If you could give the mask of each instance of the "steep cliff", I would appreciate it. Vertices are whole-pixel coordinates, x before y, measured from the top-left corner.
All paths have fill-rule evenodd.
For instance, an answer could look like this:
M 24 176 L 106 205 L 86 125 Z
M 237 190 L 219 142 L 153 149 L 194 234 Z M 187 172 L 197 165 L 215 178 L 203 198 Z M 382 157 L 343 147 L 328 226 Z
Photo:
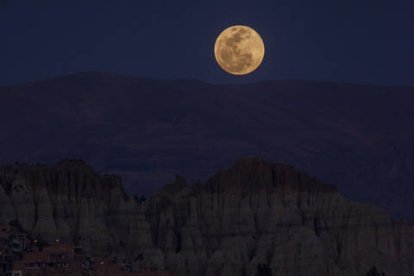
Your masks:
M 26 231 L 30 232 L 33 237 L 38 237 L 49 243 L 58 241 L 65 242 L 75 242 L 83 246 L 85 250 L 91 254 L 105 254 L 109 252 L 115 254 L 133 250 L 137 247 L 146 247 L 151 240 L 147 238 L 149 234 L 149 226 L 143 218 L 143 214 L 135 200 L 128 197 L 123 190 L 120 177 L 114 176 L 99 176 L 92 168 L 82 161 L 78 160 L 65 160 L 52 167 L 41 165 L 14 164 L 0 168 L 0 201 L 2 205 L 0 212 L 0 225 L 16 219 Z
M 35 236 L 52 243 L 57 239 L 79 243 L 91 255 L 106 254 L 129 257 L 136 267 L 149 266 L 172 271 L 179 275 L 254 275 L 258 264 L 268 264 L 275 275 L 309 276 L 330 275 L 346 276 L 364 275 L 374 265 L 385 272 L 387 276 L 414 275 L 414 228 L 411 224 L 395 221 L 384 210 L 368 205 L 350 201 L 337 192 L 335 187 L 321 182 L 287 165 L 269 163 L 260 159 L 248 158 L 239 160 L 232 168 L 219 172 L 204 183 L 194 183 L 190 186 L 183 177 L 177 177 L 176 181 L 168 185 L 144 202 L 138 202 L 124 193 L 119 177 L 113 176 L 100 176 L 82 161 L 68 160 L 52 166 L 16 164 L 0 168 L 0 224 L 17 219 L 24 228 Z
M 414 226 L 397 222 L 381 209 L 368 205 L 350 201 L 338 193 L 335 187 L 318 182 L 317 180 L 286 165 L 271 164 L 259 159 L 241 159 L 231 169 L 219 172 L 205 183 L 191 188 L 185 186 L 182 179 L 178 179 L 176 183 L 166 187 L 146 203 L 155 244 L 165 252 L 166 266 L 177 271 L 179 275 L 254 275 L 257 265 L 263 263 L 269 264 L 275 275 L 364 275 L 374 264 L 388 275 L 414 275 Z

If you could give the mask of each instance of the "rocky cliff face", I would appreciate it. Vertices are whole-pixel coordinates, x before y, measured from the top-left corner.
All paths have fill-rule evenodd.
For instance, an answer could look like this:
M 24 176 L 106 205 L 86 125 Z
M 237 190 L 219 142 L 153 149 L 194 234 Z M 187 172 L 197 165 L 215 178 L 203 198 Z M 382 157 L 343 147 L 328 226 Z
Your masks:
M 103 254 L 109 252 L 116 254 L 147 246 L 150 241 L 148 228 L 142 227 L 143 215 L 138 204 L 126 195 L 122 187 L 120 178 L 116 176 L 101 176 L 94 172 L 92 168 L 80 160 L 67 160 L 50 167 L 39 165 L 30 166 L 23 164 L 16 164 L 0 168 L 0 201 L 2 205 L 0 212 L 0 225 L 16 219 L 26 231 L 30 232 L 33 237 L 38 237 L 49 243 L 53 243 L 57 240 L 64 242 L 76 242 L 83 246 L 86 251 L 92 254 Z
M 79 161 L 64 161 L 52 167 L 19 165 L 8 166 L 0 169 L 0 200 L 2 204 L 0 211 L 1 222 L 17 219 L 26 230 L 52 243 L 56 238 L 74 241 L 82 245 L 91 254 L 127 255 L 134 261 L 136 266 L 153 266 L 174 271 L 178 275 L 255 275 L 257 264 L 266 263 L 271 267 L 274 275 L 310 276 L 323 275 L 364 275 L 374 264 L 388 275 L 414 275 L 414 227 L 409 224 L 395 221 L 383 210 L 372 206 L 351 201 L 340 195 L 334 187 L 323 183 L 286 165 L 268 163 L 259 159 L 241 159 L 230 170 L 221 171 L 204 183 L 196 183 L 191 186 L 186 185 L 184 178 L 180 177 L 144 202 L 140 203 L 124 194 L 119 178 L 112 176 L 100 176 L 84 163 Z

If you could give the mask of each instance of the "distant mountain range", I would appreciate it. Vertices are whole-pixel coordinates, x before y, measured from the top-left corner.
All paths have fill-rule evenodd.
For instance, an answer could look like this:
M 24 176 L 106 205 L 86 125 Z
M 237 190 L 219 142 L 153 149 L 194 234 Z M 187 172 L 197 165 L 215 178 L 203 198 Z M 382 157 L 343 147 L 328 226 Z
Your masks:
M 126 181 L 127 190 L 131 193 L 149 193 L 172 179 L 175 174 L 183 174 L 192 179 L 204 178 L 242 156 L 257 156 L 278 162 L 289 163 L 323 180 L 334 184 L 348 196 L 385 207 L 395 215 L 414 218 L 414 123 L 414 87 L 388 87 L 305 81 L 277 81 L 238 85 L 213 85 L 193 80 L 155 80 L 96 73 L 82 73 L 48 80 L 0 88 L 0 162 L 7 163 L 15 161 L 26 162 L 50 162 L 69 157 L 85 159 L 101 172 L 114 172 L 122 175 Z

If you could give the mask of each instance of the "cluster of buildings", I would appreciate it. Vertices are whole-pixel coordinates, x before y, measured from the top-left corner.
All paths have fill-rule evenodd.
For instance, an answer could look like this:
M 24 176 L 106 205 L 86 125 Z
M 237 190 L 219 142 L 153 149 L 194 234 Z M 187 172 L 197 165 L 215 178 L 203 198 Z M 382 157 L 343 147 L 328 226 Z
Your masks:
M 171 276 L 167 271 L 154 271 L 149 269 L 138 272 L 123 264 L 115 261 L 104 258 L 99 258 L 92 260 L 83 255 L 82 249 L 71 244 L 64 244 L 57 240 L 53 245 L 44 245 L 39 241 L 31 238 L 17 227 L 9 225 L 0 225 L 0 275 L 5 276 L 58 276 L 62 275 L 83 276 Z

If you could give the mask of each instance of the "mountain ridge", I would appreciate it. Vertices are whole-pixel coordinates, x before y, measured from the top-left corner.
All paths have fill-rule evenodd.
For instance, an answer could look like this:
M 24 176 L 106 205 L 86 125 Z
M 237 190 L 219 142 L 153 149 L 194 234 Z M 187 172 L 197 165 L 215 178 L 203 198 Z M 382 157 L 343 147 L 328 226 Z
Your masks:
M 267 80 L 256 81 L 247 83 L 213 83 L 204 81 L 200 79 L 182 78 L 169 79 L 167 78 L 163 79 L 139 76 L 140 75 L 126 75 L 119 73 L 110 73 L 98 71 L 82 71 L 80 72 L 67 74 L 53 77 L 49 77 L 38 80 L 24 81 L 19 83 L 7 85 L 0 85 L 0 88 L 9 88 L 40 83 L 44 82 L 66 80 L 82 78 L 97 78 L 103 79 L 107 78 L 112 79 L 122 79 L 148 81 L 182 82 L 191 82 L 214 86 L 239 86 L 263 84 L 288 83 L 303 83 L 326 84 L 332 84 L 352 86 L 385 88 L 383 87 L 394 88 L 405 88 L 410 89 L 414 88 L 414 85 L 396 84 L 381 84 L 369 83 L 347 82 L 331 80 L 301 79 L 289 79 Z
M 124 176 L 128 192 L 149 194 L 162 183 L 170 182 L 175 174 L 187 175 L 190 179 L 203 179 L 218 169 L 228 166 L 233 160 L 243 156 L 257 156 L 273 161 L 292 164 L 330 183 L 337 183 L 340 190 L 353 198 L 381 205 L 401 217 L 412 217 L 414 210 L 410 204 L 414 192 L 410 183 L 414 182 L 414 129 L 410 126 L 414 115 L 411 107 L 414 97 L 413 88 L 378 87 L 304 82 L 283 82 L 254 84 L 218 85 L 203 84 L 196 81 L 184 81 L 132 80 L 98 74 L 82 74 L 77 77 L 56 81 L 44 81 L 33 84 L 1 89 L 0 134 L 1 164 L 15 160 L 30 162 L 52 162 L 68 157 L 85 159 L 101 172 L 115 172 Z

